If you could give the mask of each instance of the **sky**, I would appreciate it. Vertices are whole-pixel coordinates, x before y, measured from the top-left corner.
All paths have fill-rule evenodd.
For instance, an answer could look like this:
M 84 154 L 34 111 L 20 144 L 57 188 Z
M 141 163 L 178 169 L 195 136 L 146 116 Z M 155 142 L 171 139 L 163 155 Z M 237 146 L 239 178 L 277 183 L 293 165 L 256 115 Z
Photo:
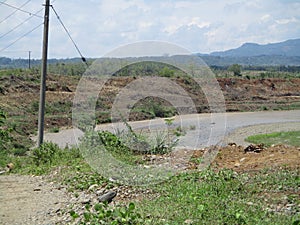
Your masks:
M 293 39 L 300 38 L 300 0 L 190 0 L 50 0 L 51 3 L 84 57 L 100 57 L 121 46 L 143 41 L 162 41 L 181 46 L 191 52 L 196 53 L 208 53 L 216 51 L 222 51 L 238 47 L 247 42 L 262 44 L 273 43 Z M 42 52 L 44 0 L 0 0 L 0 57 L 27 58 L 30 50 L 32 58 L 41 58 Z M 56 16 L 53 10 L 50 10 L 49 45 L 48 58 L 71 58 L 80 56 Z M 23 9 L 17 11 L 12 6 Z

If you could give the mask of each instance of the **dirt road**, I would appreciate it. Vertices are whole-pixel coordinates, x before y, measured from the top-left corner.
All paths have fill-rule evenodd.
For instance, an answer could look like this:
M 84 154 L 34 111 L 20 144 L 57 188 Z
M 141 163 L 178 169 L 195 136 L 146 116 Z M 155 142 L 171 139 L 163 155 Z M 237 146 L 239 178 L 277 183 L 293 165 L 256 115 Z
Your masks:
M 181 137 L 177 148 L 185 148 L 196 149 L 219 143 L 225 138 L 224 145 L 228 140 L 237 142 L 239 144 L 246 145 L 243 139 L 249 134 L 276 131 L 300 130 L 300 110 L 294 110 L 292 111 L 270 111 L 248 112 L 241 112 L 227 113 L 218 115 L 204 114 L 195 114 L 176 116 L 173 121 L 171 127 L 166 126 L 164 119 L 157 119 L 144 121 L 130 122 L 130 124 L 134 130 L 138 130 L 151 131 L 153 134 L 159 130 L 171 128 L 175 129 L 179 127 L 186 132 Z M 45 140 L 56 143 L 62 147 L 75 145 L 83 134 L 79 129 L 66 129 L 61 131 L 58 133 L 45 133 Z M 96 130 L 109 130 L 111 131 L 124 128 L 124 124 L 104 124 L 96 126 Z M 256 129 L 254 129 L 253 125 L 261 125 Z M 254 132 L 245 132 L 245 130 L 251 130 Z M 231 137 L 236 138 L 233 141 Z
M 47 182 L 40 177 L 13 175 L 0 175 L 0 224 L 18 225 L 47 224 L 56 224 L 61 219 L 57 216 L 61 210 L 65 209 L 68 202 L 68 194 L 64 189 L 52 183 Z

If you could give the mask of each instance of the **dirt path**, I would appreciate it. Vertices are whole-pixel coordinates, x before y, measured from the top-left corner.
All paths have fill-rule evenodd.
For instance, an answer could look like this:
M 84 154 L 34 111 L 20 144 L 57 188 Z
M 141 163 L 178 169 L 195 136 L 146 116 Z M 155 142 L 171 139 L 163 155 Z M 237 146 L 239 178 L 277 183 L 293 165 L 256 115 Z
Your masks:
M 69 198 L 67 193 L 64 189 L 46 181 L 41 177 L 10 175 L 0 175 L 0 224 L 14 225 L 50 224 L 57 224 L 61 219 L 59 216 L 67 204 Z
M 254 130 L 261 132 L 266 124 L 280 124 L 280 126 L 276 125 L 271 125 L 272 129 L 281 129 L 281 124 L 286 124 L 283 131 L 289 130 L 289 127 L 297 127 L 292 123 L 297 122 L 299 130 L 300 116 L 300 110 L 293 110 L 289 111 L 270 111 L 248 112 L 242 112 L 226 113 L 224 117 L 216 118 L 216 122 L 211 116 L 211 114 L 195 114 L 176 116 L 172 126 L 175 127 L 181 126 L 189 131 L 186 134 L 180 138 L 179 148 L 185 148 L 196 149 L 219 143 L 223 137 L 224 131 L 227 136 L 236 130 L 236 137 L 242 134 L 244 127 L 255 125 L 261 125 L 261 128 Z M 56 143 L 61 147 L 76 145 L 78 143 L 78 139 L 83 136 L 83 132 L 77 129 L 63 129 L 58 133 L 45 133 L 45 140 L 47 141 Z M 129 122 L 133 129 L 149 129 L 153 130 L 164 128 L 166 128 L 164 119 L 159 118 L 153 120 Z M 96 130 L 109 130 L 116 129 L 116 125 L 110 124 L 103 124 L 101 125 L 97 125 Z M 36 136 L 31 139 L 37 140 Z M 195 128 L 192 130 L 188 128 L 193 127 Z

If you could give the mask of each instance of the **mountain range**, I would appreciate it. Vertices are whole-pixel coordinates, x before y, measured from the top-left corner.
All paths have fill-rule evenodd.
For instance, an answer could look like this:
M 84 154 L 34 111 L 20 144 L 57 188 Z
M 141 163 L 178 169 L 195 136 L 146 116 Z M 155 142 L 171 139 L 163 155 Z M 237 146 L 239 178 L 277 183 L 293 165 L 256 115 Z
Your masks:
M 288 40 L 283 42 L 275 43 L 273 43 L 262 45 L 254 43 L 245 43 L 241 46 L 235 49 L 232 49 L 225 51 L 214 52 L 208 55 L 214 56 L 229 57 L 243 57 L 264 56 L 262 55 L 271 56 L 286 56 L 290 57 L 295 56 L 300 56 L 300 39 L 291 39 L 293 40 Z
M 213 52 L 209 54 L 203 54 L 199 53 L 195 54 L 200 57 L 210 66 L 215 66 L 226 67 L 233 64 L 239 64 L 245 66 L 300 66 L 300 39 L 294 39 L 281 42 L 262 45 L 254 43 L 245 43 L 237 48 L 224 51 Z M 0 57 L 0 68 L 28 68 L 28 59 L 12 59 L 5 57 Z M 58 64 L 77 63 L 82 60 L 79 58 L 69 58 L 67 59 L 49 59 L 47 64 Z M 41 60 L 34 59 L 30 61 L 32 66 L 40 66 Z M 89 60 L 95 60 L 90 58 Z

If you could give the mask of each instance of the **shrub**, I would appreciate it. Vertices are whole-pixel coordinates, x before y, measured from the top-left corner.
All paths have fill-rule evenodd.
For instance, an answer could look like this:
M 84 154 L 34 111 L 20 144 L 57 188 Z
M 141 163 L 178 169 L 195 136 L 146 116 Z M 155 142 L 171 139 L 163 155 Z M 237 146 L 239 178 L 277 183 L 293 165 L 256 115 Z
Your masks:
M 55 156 L 61 151 L 57 144 L 51 143 L 53 142 L 45 142 L 39 147 L 33 149 L 32 152 L 33 159 L 34 163 L 38 166 L 41 164 L 51 164 L 54 159 Z

